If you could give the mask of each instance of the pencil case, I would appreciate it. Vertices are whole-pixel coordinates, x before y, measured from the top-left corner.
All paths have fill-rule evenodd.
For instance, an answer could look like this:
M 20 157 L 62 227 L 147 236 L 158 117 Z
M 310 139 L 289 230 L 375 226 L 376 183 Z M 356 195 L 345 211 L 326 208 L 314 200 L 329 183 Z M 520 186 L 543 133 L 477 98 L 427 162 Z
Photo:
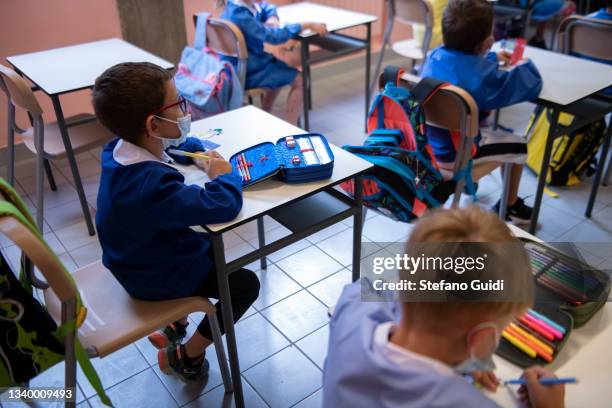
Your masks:
M 556 304 L 558 308 L 572 315 L 574 322 L 574 327 L 579 327 L 588 322 L 607 301 L 610 293 L 610 279 L 608 275 L 582 261 L 541 243 L 527 240 L 525 246 L 530 256 L 536 284 L 535 295 L 535 303 L 540 304 L 545 303 Z
M 534 312 L 551 324 L 555 324 L 557 329 L 563 329 L 562 338 L 546 338 L 532 326 L 525 323 L 522 315 L 520 320 L 513 321 L 512 325 L 518 326 L 523 333 L 512 331 L 512 339 L 503 334 L 496 352 L 500 356 L 518 366 L 523 368 L 535 365 L 545 365 L 554 361 L 565 345 L 570 336 L 573 326 L 573 320 L 572 315 L 551 303 L 535 304 L 526 315 Z M 518 338 L 524 344 L 528 345 L 535 354 L 529 355 L 511 342 Z M 549 346 L 549 350 L 543 350 L 547 355 L 546 359 L 539 351 L 544 347 L 541 345 L 538 347 L 533 346 L 533 340 L 528 336 L 525 342 L 525 332 L 529 336 L 537 338 L 536 339 L 545 346 Z
M 333 174 L 334 157 L 331 149 L 325 137 L 317 133 L 309 133 L 280 138 L 276 143 L 267 142 L 258 144 L 235 154 L 229 159 L 234 171 L 242 180 L 243 187 L 250 186 L 261 181 L 275 176 L 288 183 L 302 183 L 329 178 Z

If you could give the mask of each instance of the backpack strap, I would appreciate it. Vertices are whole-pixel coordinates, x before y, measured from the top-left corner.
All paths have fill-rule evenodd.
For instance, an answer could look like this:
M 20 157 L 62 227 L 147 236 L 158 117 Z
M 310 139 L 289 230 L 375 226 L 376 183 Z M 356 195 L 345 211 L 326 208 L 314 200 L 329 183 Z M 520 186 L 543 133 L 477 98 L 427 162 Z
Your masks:
M 211 14 L 205 12 L 196 14 L 196 28 L 194 38 L 194 48 L 200 50 L 205 49 L 207 45 L 206 30 L 207 24 Z
M 419 103 L 423 104 L 441 88 L 448 84 L 448 83 L 437 79 L 432 77 L 424 77 L 415 85 L 412 91 Z
M 385 88 L 386 84 L 391 83 L 395 86 L 400 86 L 401 77 L 405 71 L 403 68 L 397 66 L 391 65 L 385 67 L 383 72 L 379 80 L 379 88 L 381 89 Z

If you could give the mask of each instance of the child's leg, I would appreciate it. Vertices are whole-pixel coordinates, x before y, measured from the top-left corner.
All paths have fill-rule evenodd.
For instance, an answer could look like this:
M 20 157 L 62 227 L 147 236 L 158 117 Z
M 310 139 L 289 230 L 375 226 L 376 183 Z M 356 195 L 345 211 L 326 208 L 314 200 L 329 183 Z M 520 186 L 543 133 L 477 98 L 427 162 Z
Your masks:
M 248 309 L 258 297 L 260 285 L 257 276 L 252 272 L 246 269 L 240 269 L 230 274 L 228 278 L 231 297 L 233 319 L 235 323 Z M 209 317 L 205 316 L 194 334 L 185 344 L 185 350 L 188 357 L 192 358 L 200 356 L 205 348 L 212 344 L 213 339 L 209 322 Z M 209 275 L 205 281 L 194 295 L 217 298 L 219 296 L 217 280 L 215 271 L 210 271 Z M 222 334 L 225 333 L 221 306 L 218 301 L 215 305 L 216 309 L 216 314 Z
M 515 204 L 518 198 L 518 191 L 522 174 L 523 168 L 524 166 L 521 164 L 513 164 L 511 167 L 509 178 L 510 177 L 508 196 L 508 201 L 507 205 L 511 206 Z M 502 173 L 502 177 L 505 177 L 504 171 L 504 167 L 502 165 L 501 169 Z
M 302 110 L 304 94 L 303 93 L 303 82 L 301 73 L 298 72 L 292 84 L 287 98 L 287 102 L 285 120 L 292 124 L 297 125 Z
M 268 89 L 264 94 L 262 101 L 262 109 L 266 111 L 267 112 L 271 112 L 275 101 L 278 96 L 280 92 L 280 88 L 276 88 L 272 89 Z

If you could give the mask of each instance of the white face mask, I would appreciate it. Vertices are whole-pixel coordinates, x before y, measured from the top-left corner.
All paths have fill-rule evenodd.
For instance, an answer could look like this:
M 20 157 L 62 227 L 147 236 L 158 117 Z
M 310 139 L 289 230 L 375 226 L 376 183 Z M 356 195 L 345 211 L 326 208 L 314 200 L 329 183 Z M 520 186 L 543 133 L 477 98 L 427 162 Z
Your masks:
M 497 348 L 501 339 L 501 335 L 497 326 L 494 322 L 484 322 L 474 327 L 467 335 L 466 341 L 468 341 L 475 331 L 489 327 L 493 327 L 495 331 L 495 346 L 490 354 L 484 357 L 479 358 L 474 356 L 470 349 L 470 357 L 453 367 L 454 371 L 462 375 L 471 373 L 475 371 L 492 371 L 495 367 L 492 357 L 494 352 Z
M 177 147 L 183 143 L 184 143 L 190 131 L 191 125 L 191 114 L 187 114 L 184 116 L 180 117 L 175 121 L 170 119 L 155 115 L 156 118 L 177 124 L 180 131 L 180 137 L 175 139 L 169 138 L 165 138 L 154 136 L 163 141 L 164 150 L 170 147 Z

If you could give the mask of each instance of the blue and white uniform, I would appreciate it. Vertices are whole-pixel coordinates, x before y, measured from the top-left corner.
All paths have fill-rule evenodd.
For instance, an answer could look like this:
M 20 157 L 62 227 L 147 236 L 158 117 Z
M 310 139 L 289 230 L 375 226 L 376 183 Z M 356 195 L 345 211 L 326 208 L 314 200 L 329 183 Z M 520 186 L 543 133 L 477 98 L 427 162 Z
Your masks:
M 490 52 L 485 56 L 466 53 L 441 46 L 433 50 L 426 61 L 421 74 L 424 77 L 433 77 L 460 87 L 469 93 L 474 99 L 478 107 L 481 120 L 486 117 L 489 111 L 518 103 L 535 99 L 539 94 L 542 88 L 542 79 L 535 65 L 530 60 L 508 69 L 501 69 L 495 52 Z M 455 158 L 456 147 L 448 131 L 428 125 L 427 130 L 428 138 L 437 160 L 441 162 L 450 163 L 454 162 Z
M 236 217 L 242 206 L 242 193 L 241 180 L 234 174 L 225 174 L 206 184 L 204 188 L 194 185 L 186 185 L 182 174 L 168 163 L 172 160 L 167 156 L 161 161 L 147 150 L 125 140 L 116 139 L 106 145 L 101 155 L 102 170 L 97 203 L 96 225 L 103 253 L 103 263 L 109 269 L 130 295 L 143 300 L 161 300 L 190 296 L 198 288 L 213 266 L 209 252 L 210 242 L 206 234 L 193 231 L 190 226 L 227 222 Z
M 398 304 L 393 302 L 386 303 L 366 302 L 361 300 L 361 282 L 358 281 L 345 287 L 334 312 L 330 325 L 330 334 L 327 358 L 325 362 L 323 378 L 323 408 L 360 407 L 400 408 L 446 408 L 467 407 L 490 408 L 499 406 L 484 395 L 460 375 L 454 373 L 451 367 L 442 362 L 410 351 L 389 342 L 390 335 L 394 329 L 398 316 Z
M 250 7 L 240 0 L 228 0 L 221 18 L 231 21 L 237 25 L 244 35 L 248 51 L 248 55 L 246 79 L 246 89 L 261 87 L 268 88 L 278 88 L 292 83 L 298 71 L 264 51 L 264 43 L 276 45 L 284 43 L 298 35 L 302 29 L 301 24 L 288 24 L 278 28 L 268 26 L 264 24 L 269 18 L 274 16 L 278 17 L 276 7 L 264 1 L 256 3 L 254 7 Z M 235 58 L 226 57 L 224 58 L 236 64 Z

